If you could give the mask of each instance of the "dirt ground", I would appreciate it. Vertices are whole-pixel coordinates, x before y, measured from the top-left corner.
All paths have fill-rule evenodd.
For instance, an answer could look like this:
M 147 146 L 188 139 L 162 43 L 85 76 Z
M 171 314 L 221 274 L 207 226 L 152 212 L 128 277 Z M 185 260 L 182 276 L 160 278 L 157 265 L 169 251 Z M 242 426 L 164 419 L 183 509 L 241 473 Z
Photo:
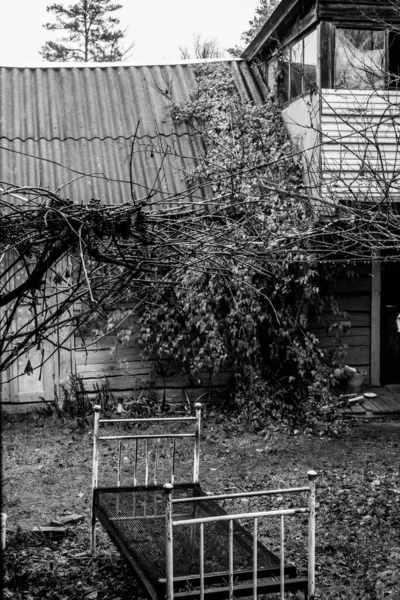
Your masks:
M 236 491 L 306 485 L 308 469 L 317 470 L 317 598 L 321 600 L 360 599 L 382 600 L 386 598 L 400 600 L 400 422 L 357 422 L 339 439 L 317 438 L 306 435 L 293 435 L 273 430 L 257 435 L 248 432 L 227 416 L 205 415 L 202 428 L 201 479 L 203 488 L 210 492 Z M 2 417 L 2 511 L 7 513 L 8 539 L 4 555 L 5 573 L 3 583 L 4 597 L 30 600 L 34 598 L 82 598 L 112 600 L 140 597 L 140 592 L 106 537 L 100 534 L 100 559 L 96 562 L 88 558 L 92 463 L 92 433 L 90 425 L 81 431 L 74 422 L 54 416 Z M 44 526 L 68 514 L 82 515 L 82 522 L 70 526 L 63 542 L 47 541 L 30 532 L 34 526 Z M 111 448 L 105 447 L 103 459 L 110 474 L 116 469 L 111 466 Z M 296 531 L 289 529 L 296 539 L 290 548 L 295 555 L 300 544 Z

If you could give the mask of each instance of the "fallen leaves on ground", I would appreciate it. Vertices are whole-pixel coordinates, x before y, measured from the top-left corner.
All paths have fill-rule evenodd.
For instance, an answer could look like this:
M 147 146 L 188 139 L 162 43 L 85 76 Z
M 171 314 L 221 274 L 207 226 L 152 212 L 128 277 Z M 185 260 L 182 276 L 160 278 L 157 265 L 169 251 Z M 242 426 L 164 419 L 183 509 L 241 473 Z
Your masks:
M 399 471 L 400 423 L 359 423 L 348 429 L 341 439 L 316 438 L 273 430 L 260 436 L 247 432 L 227 416 L 215 415 L 204 420 L 202 448 L 201 479 L 204 489 L 214 493 L 266 489 L 307 485 L 307 470 L 317 470 L 317 600 L 400 600 L 400 476 Z M 62 422 L 47 417 L 38 428 L 31 417 L 7 420 L 3 424 L 3 509 L 8 515 L 7 547 L 3 555 L 3 597 L 18 600 L 37 600 L 41 598 L 52 600 L 125 600 L 142 595 L 126 565 L 99 527 L 98 557 L 88 556 L 92 438 L 90 430 L 71 435 Z M 306 519 L 287 519 L 287 558 L 306 570 Z M 63 541 L 52 540 L 31 531 L 33 527 L 49 525 L 52 518 L 67 527 L 67 534 Z M 265 544 L 277 551 L 279 541 L 274 523 L 264 522 L 259 526 Z M 264 509 L 268 504 L 264 497 L 227 503 L 239 511 Z M 305 500 L 278 496 L 274 506 L 296 506 Z M 104 463 L 110 474 L 114 474 L 111 446 L 104 447 Z M 67 523 L 70 515 L 79 517 L 75 523 Z M 189 467 L 190 461 L 185 459 L 181 463 Z M 126 461 L 128 474 L 130 461 Z

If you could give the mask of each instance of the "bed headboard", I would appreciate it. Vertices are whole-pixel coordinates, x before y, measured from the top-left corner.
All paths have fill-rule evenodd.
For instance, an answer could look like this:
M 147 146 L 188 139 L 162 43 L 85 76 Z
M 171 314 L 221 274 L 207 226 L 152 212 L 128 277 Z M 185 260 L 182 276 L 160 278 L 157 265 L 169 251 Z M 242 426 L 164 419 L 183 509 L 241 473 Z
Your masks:
M 98 487 L 99 453 L 101 442 L 113 440 L 117 441 L 118 456 L 117 477 L 117 486 L 121 486 L 121 471 L 122 445 L 126 442 L 134 442 L 133 486 L 138 485 L 138 461 L 142 459 L 141 454 L 144 450 L 144 459 L 145 463 L 144 474 L 144 486 L 157 485 L 158 477 L 158 469 L 160 454 L 160 440 L 168 440 L 171 444 L 169 481 L 174 484 L 175 472 L 176 443 L 178 439 L 193 438 L 193 483 L 199 483 L 200 442 L 201 422 L 201 410 L 203 406 L 199 403 L 195 403 L 195 416 L 183 417 L 133 418 L 101 419 L 101 406 L 94 406 L 93 462 L 92 483 L 92 490 Z M 100 428 L 106 424 L 158 424 L 162 426 L 174 423 L 193 423 L 194 427 L 192 432 L 172 433 L 162 431 L 158 433 L 139 433 L 111 435 L 100 435 Z M 154 445 L 152 454 L 149 446 Z

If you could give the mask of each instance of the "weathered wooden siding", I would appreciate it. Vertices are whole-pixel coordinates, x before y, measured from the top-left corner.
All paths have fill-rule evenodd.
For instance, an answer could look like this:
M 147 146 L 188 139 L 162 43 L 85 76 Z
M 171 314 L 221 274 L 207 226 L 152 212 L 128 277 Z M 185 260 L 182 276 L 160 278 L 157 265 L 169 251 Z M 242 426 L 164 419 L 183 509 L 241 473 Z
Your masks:
M 339 281 L 336 294 L 336 298 L 339 310 L 348 312 L 350 316 L 351 326 L 344 334 L 337 337 L 337 328 L 333 328 L 329 331 L 330 326 L 343 320 L 347 320 L 332 314 L 331 310 L 327 307 L 319 321 L 315 316 L 310 322 L 311 328 L 320 341 L 320 346 L 328 351 L 331 357 L 342 346 L 345 353 L 344 364 L 367 370 L 369 380 L 371 368 L 371 264 L 361 264 L 354 267 L 355 279 L 344 278 Z
M 362 199 L 381 197 L 389 185 L 390 196 L 394 199 L 400 198 L 400 153 L 399 149 L 400 131 L 400 93 L 393 91 L 323 90 L 321 105 L 322 162 L 321 166 L 323 189 L 323 194 L 328 195 L 333 193 L 342 195 L 351 193 L 360 194 Z
M 228 369 L 215 375 L 209 383 L 208 373 L 202 373 L 196 381 L 188 381 L 185 377 L 172 372 L 167 361 L 163 361 L 162 367 L 167 373 L 164 378 L 158 371 L 156 361 L 142 359 L 142 350 L 132 337 L 127 346 L 119 343 L 116 334 L 107 335 L 95 344 L 89 332 L 83 337 L 77 337 L 75 351 L 76 373 L 83 381 L 84 385 L 90 396 L 94 395 L 97 387 L 101 387 L 105 384 L 114 397 L 135 398 L 141 396 L 145 398 L 150 391 L 155 393 L 161 403 L 165 395 L 167 403 L 176 403 L 185 402 L 187 397 L 193 402 L 202 394 L 202 401 L 207 400 L 209 387 L 211 401 L 216 402 L 223 400 L 225 391 L 232 379 L 232 372 Z M 124 327 L 132 326 L 136 329 L 139 316 L 138 312 L 133 312 L 131 317 L 125 322 Z

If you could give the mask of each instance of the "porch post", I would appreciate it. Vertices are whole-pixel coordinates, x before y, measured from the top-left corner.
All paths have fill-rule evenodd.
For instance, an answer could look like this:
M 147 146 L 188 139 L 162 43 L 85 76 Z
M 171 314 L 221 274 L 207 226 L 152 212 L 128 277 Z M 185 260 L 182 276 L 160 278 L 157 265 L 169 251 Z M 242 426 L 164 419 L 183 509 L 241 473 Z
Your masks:
M 371 301 L 371 370 L 370 374 L 371 378 L 371 386 L 380 386 L 380 357 L 381 335 L 381 264 L 379 260 L 374 260 L 372 264 Z

